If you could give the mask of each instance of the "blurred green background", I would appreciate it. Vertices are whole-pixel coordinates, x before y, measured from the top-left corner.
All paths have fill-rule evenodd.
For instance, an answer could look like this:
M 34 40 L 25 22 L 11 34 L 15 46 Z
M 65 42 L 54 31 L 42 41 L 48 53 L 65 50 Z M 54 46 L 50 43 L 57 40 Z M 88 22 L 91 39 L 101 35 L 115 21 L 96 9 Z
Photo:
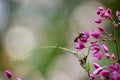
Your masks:
M 36 47 L 50 45 L 55 45 L 57 44 L 63 47 L 66 47 L 70 49 L 73 49 L 75 34 L 84 30 L 86 30 L 90 31 L 96 27 L 96 26 L 93 22 L 94 18 L 98 17 L 95 13 L 95 12 L 98 6 L 102 6 L 106 8 L 111 8 L 113 12 L 113 15 L 116 19 L 115 15 L 115 11 L 120 9 L 120 1 L 118 0 L 0 0 L 0 80 L 6 80 L 4 77 L 4 70 L 8 69 L 12 71 L 15 75 L 20 77 L 24 80 L 87 80 L 87 75 L 84 71 L 80 66 L 76 58 L 72 55 L 66 52 L 56 49 L 43 49 L 34 51 L 31 55 L 24 57 L 18 64 L 14 64 L 14 61 L 18 58 L 22 56 L 33 48 Z M 111 22 L 106 21 L 100 26 L 102 26 L 107 30 L 110 32 L 114 32 L 112 31 L 113 27 L 109 28 L 111 26 Z M 113 45 L 109 43 L 108 44 L 111 51 L 112 52 L 114 52 Z M 120 34 L 118 29 L 118 40 L 120 39 L 119 36 Z

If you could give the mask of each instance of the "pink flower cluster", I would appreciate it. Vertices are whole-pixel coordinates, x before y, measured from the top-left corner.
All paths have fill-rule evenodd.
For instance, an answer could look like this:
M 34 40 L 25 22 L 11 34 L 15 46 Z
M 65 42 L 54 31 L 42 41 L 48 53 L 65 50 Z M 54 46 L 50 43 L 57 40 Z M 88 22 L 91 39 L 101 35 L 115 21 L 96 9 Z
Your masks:
M 103 20 L 103 18 L 107 19 L 111 19 L 112 18 L 111 15 L 112 12 L 110 8 L 109 7 L 106 11 L 103 7 L 98 7 L 97 11 L 96 12 L 97 16 L 98 14 Z M 96 22 L 96 21 L 95 20 L 95 22 Z
M 100 76 L 100 80 L 120 80 L 120 66 L 117 62 L 112 65 L 107 66 L 105 67 L 101 67 L 99 64 L 95 63 L 93 64 L 95 69 L 93 73 L 93 74 L 90 75 L 91 80 L 96 80 L 95 76 L 96 78 L 96 76 Z M 104 70 L 104 68 L 105 68 L 105 69 Z
M 13 75 L 10 71 L 6 70 L 5 72 L 5 76 L 9 79 L 10 79 L 14 76 Z M 18 78 L 15 79 L 17 80 L 22 80 L 22 79 L 18 77 Z
M 94 63 L 93 65 L 95 69 L 93 72 L 94 73 L 89 74 L 89 70 L 85 70 L 88 72 L 88 77 L 89 75 L 90 80 L 99 80 L 97 79 L 102 80 L 120 80 L 120 62 L 118 50 L 118 46 L 117 41 L 115 36 L 112 35 L 115 35 L 115 31 L 114 34 L 109 33 L 104 30 L 99 24 L 105 19 L 109 20 L 113 23 L 114 29 L 114 31 L 118 28 L 119 24 L 120 23 L 116 23 L 113 19 L 111 13 L 112 15 L 112 10 L 110 8 L 106 9 L 105 9 L 102 7 L 98 7 L 98 10 L 97 8 L 96 13 L 99 17 L 94 20 L 94 23 L 97 23 L 98 25 L 97 29 L 94 30 L 90 33 L 89 33 L 86 31 L 83 32 L 79 34 L 80 35 L 76 37 L 74 43 L 75 41 L 76 45 L 74 48 L 78 51 L 80 51 L 86 48 L 88 48 L 88 53 L 87 58 L 89 54 L 90 51 L 92 53 L 94 61 L 95 60 L 99 60 L 99 61 L 103 59 L 104 57 L 107 60 L 111 62 L 111 64 L 103 66 L 98 65 L 100 64 Z M 109 49 L 106 45 L 107 40 L 108 41 L 110 41 L 115 43 L 116 47 L 116 58 L 114 53 L 111 54 L 109 51 Z M 120 12 L 118 11 L 116 11 L 116 15 L 118 18 L 119 21 L 120 19 Z M 88 69 L 88 64 L 87 66 L 86 61 L 84 61 L 85 63 L 84 62 L 84 67 L 82 68 L 87 69 Z M 90 43 L 89 41 L 89 39 L 95 40 L 91 42 Z M 87 43 L 89 43 L 89 45 L 89 46 L 84 45 Z M 81 65 L 83 66 L 82 63 Z

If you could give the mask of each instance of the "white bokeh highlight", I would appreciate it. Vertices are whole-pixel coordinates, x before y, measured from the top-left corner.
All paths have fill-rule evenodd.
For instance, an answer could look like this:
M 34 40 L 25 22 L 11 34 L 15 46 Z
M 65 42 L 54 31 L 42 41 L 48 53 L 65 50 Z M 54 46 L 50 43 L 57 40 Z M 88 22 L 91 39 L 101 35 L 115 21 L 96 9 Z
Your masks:
M 5 46 L 5 50 L 11 57 L 16 59 L 17 58 L 21 57 L 22 56 L 32 49 L 35 45 L 36 44 L 36 40 L 32 31 L 32 30 L 27 29 L 29 28 L 21 27 L 13 27 L 9 29 L 5 36 L 5 41 L 4 39 Z

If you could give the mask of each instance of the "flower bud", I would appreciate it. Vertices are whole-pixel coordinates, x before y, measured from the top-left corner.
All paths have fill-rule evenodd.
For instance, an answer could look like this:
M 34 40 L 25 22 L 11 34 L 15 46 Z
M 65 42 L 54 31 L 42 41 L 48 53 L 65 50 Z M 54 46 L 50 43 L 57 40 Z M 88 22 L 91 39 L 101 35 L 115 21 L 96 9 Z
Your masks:
M 103 11 L 102 11 L 100 15 L 102 17 L 104 17 L 104 14 L 107 12 Z
M 113 13 L 111 12 L 113 11 L 109 8 L 105 11 L 109 14 Z
M 108 53 L 108 49 L 106 45 L 104 44 L 103 43 L 102 47 L 104 51 L 104 52 Z
M 100 15 L 100 10 L 97 10 L 96 13 L 98 15 Z
M 100 6 L 99 8 L 98 6 L 98 10 L 103 11 L 104 9 L 104 8 Z
M 10 71 L 6 70 L 5 73 L 6 77 L 8 78 L 12 78 L 13 75 Z
M 94 70 L 93 74 L 96 75 L 98 75 L 103 69 L 104 68 L 100 67 L 98 68 L 95 70 Z
M 117 17 L 120 16 L 120 12 L 118 11 L 116 11 L 116 15 Z
M 101 27 L 97 27 L 100 32 L 104 32 L 104 29 Z
M 90 80 L 95 80 L 95 75 L 91 74 L 90 75 Z
M 120 20 L 120 16 L 118 16 L 118 20 Z
M 93 21 L 96 23 L 100 24 L 102 21 L 102 19 L 101 18 L 97 18 Z
M 105 52 L 105 56 L 108 60 L 110 58 L 110 54 L 106 53 Z
M 115 58 L 114 52 L 111 56 L 112 60 L 116 59 Z
M 99 64 L 95 63 L 93 65 L 95 69 L 99 68 L 101 66 Z
M 114 26 L 114 28 L 117 28 L 118 26 L 119 25 L 115 23 Z
M 109 34 L 109 37 L 112 37 L 112 34 Z
M 16 78 L 16 80 L 23 80 L 20 78 Z
M 97 31 L 92 31 L 91 36 L 94 38 L 99 39 L 101 37 L 101 33 Z

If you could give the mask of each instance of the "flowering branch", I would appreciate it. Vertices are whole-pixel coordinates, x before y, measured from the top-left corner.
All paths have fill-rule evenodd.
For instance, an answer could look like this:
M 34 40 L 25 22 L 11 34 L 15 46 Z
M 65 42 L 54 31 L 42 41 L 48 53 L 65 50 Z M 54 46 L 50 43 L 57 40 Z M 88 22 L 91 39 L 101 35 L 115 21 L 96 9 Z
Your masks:
M 115 36 L 115 32 L 118 27 L 120 24 L 120 23 L 116 23 L 111 15 L 112 14 L 112 10 L 109 8 L 105 10 L 103 7 L 98 7 L 98 10 L 97 8 L 96 13 L 99 17 L 94 20 L 95 23 L 99 25 L 100 24 L 102 23 L 104 19 L 110 20 L 112 23 L 114 27 L 114 33 L 112 34 L 107 33 L 104 29 L 100 26 L 97 27 L 97 30 L 94 30 L 90 33 L 89 33 L 86 31 L 83 32 L 78 35 L 75 39 L 76 46 L 74 47 L 77 51 L 81 51 L 86 48 L 88 48 L 84 45 L 87 43 L 91 44 L 90 45 L 90 47 L 88 49 L 88 55 L 86 56 L 89 56 L 89 52 L 91 51 L 93 55 L 93 59 L 99 61 L 103 59 L 101 58 L 105 58 L 109 61 L 111 61 L 111 64 L 103 66 L 98 65 L 100 64 L 94 63 L 93 64 L 93 65 L 95 69 L 92 74 L 91 74 L 87 76 L 91 79 L 89 80 L 94 80 L 98 79 L 103 80 L 119 80 L 120 78 L 120 60 L 118 46 L 118 42 Z M 115 44 L 116 52 L 116 56 L 117 56 L 116 58 L 113 52 L 112 56 L 109 52 L 109 50 L 105 43 L 107 41 L 113 41 Z M 120 19 L 120 12 L 118 11 L 116 11 L 116 15 L 118 18 L 119 21 Z M 95 41 L 89 42 L 89 40 L 91 38 L 95 39 Z M 102 45 L 98 43 L 103 42 L 103 44 Z M 80 34 L 81 34 L 83 35 L 80 36 Z
M 51 48 L 55 48 L 63 50 L 71 53 L 75 56 L 76 56 L 79 62 L 79 63 L 82 67 L 87 73 L 90 80 L 120 80 L 120 59 L 118 46 L 118 42 L 115 35 L 116 30 L 120 24 L 120 22 L 118 23 L 116 23 L 111 15 L 112 14 L 112 10 L 110 8 L 106 9 L 105 9 L 102 7 L 98 7 L 98 10 L 97 8 L 96 13 L 99 17 L 94 20 L 94 23 L 98 24 L 99 26 L 94 30 L 90 33 L 88 31 L 84 31 L 80 33 L 79 34 L 74 40 L 75 45 L 74 48 L 75 49 L 74 51 L 66 48 L 64 48 L 58 45 L 54 46 L 47 46 L 35 48 L 16 60 L 16 62 L 20 61 L 20 60 L 34 51 L 41 49 Z M 91 74 L 90 72 L 91 68 L 88 58 L 88 57 L 91 51 L 94 60 L 99 61 L 100 61 L 104 58 L 112 63 L 108 64 L 101 66 L 97 63 L 93 63 L 94 70 Z M 114 29 L 113 35 L 105 31 L 99 24 L 101 24 L 102 23 L 104 19 L 110 20 L 112 22 Z M 109 49 L 106 45 L 106 41 L 110 41 L 115 43 L 116 53 L 116 58 L 114 53 L 110 54 Z M 5 73 L 6 77 L 10 79 L 13 75 L 10 71 L 6 71 Z M 118 19 L 119 21 L 120 19 L 120 12 L 118 11 L 116 11 L 116 15 Z M 87 54 L 81 53 L 78 52 L 84 50 L 82 49 L 86 49 L 88 50 Z M 16 78 L 16 80 L 21 80 L 21 78 Z M 86 46 L 86 43 L 90 44 L 88 45 L 90 46 Z M 92 40 L 93 41 L 89 42 L 91 38 Z M 103 42 L 102 43 L 102 44 L 99 43 Z

